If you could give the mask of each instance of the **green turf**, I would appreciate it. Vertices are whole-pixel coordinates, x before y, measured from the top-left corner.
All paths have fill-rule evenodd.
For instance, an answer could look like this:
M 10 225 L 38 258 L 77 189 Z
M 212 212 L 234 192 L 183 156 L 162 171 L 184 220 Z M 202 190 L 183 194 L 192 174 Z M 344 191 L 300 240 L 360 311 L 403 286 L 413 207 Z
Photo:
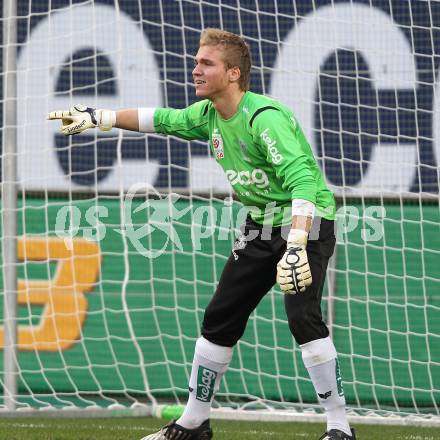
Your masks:
M 148 418 L 101 418 L 97 419 L 39 418 L 27 418 L 0 419 L 0 439 L 9 440 L 137 440 L 154 431 L 165 423 L 163 420 Z M 215 432 L 214 440 L 317 440 L 323 432 L 324 428 L 323 424 L 288 423 L 268 423 L 219 421 L 215 420 L 212 423 Z M 440 439 L 440 428 L 425 428 L 359 425 L 357 428 L 358 440 L 435 440 Z

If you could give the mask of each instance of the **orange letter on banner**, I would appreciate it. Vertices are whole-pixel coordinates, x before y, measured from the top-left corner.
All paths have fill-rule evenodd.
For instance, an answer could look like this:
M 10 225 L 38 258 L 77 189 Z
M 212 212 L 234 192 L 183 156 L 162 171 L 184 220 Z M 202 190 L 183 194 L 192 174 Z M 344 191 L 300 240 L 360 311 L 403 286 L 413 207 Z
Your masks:
M 21 237 L 18 241 L 18 259 L 25 262 L 34 261 L 57 261 L 56 273 L 52 279 L 46 280 L 18 280 L 18 304 L 27 306 L 38 305 L 44 306 L 40 324 L 33 326 L 18 326 L 18 349 L 23 350 L 57 351 L 69 349 L 80 336 L 83 324 L 85 320 L 88 304 L 84 294 L 92 290 L 100 274 L 100 249 L 97 243 L 83 239 L 73 239 L 71 251 L 67 248 L 63 239 L 47 237 L 39 238 Z M 4 330 L 0 328 L 0 346 L 4 345 Z

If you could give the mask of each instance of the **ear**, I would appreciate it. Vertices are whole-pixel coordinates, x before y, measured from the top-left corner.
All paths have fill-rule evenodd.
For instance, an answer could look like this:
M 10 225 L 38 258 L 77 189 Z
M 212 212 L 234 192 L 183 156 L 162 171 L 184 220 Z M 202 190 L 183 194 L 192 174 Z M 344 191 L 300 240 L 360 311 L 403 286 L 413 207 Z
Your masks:
M 236 66 L 229 69 L 229 81 L 232 82 L 236 82 L 240 79 L 241 75 L 241 72 L 239 67 Z

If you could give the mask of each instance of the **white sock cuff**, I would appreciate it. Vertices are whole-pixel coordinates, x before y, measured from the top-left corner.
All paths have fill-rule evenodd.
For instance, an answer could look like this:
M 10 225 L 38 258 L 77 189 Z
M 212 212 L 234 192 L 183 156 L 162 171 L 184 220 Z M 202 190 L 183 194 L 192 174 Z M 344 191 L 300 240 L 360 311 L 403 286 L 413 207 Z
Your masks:
M 337 353 L 333 342 L 329 336 L 328 337 L 315 340 L 307 343 L 300 346 L 302 352 L 302 356 L 305 367 L 307 368 L 322 364 L 331 360 L 337 358 Z
M 197 340 L 196 344 L 195 353 L 213 362 L 220 364 L 228 364 L 231 360 L 233 352 L 233 347 L 226 347 L 215 344 L 209 341 L 202 336 Z
M 154 120 L 154 118 L 155 108 L 138 108 L 138 116 L 139 132 L 154 133 L 155 133 Z

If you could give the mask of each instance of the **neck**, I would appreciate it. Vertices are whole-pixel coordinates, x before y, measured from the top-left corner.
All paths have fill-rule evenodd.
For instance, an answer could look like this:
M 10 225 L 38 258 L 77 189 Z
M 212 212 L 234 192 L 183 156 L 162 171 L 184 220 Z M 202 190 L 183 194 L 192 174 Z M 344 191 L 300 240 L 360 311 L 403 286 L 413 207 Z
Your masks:
M 236 112 L 238 108 L 239 104 L 245 93 L 244 91 L 240 90 L 229 94 L 223 95 L 212 100 L 214 107 L 223 119 L 230 119 Z

